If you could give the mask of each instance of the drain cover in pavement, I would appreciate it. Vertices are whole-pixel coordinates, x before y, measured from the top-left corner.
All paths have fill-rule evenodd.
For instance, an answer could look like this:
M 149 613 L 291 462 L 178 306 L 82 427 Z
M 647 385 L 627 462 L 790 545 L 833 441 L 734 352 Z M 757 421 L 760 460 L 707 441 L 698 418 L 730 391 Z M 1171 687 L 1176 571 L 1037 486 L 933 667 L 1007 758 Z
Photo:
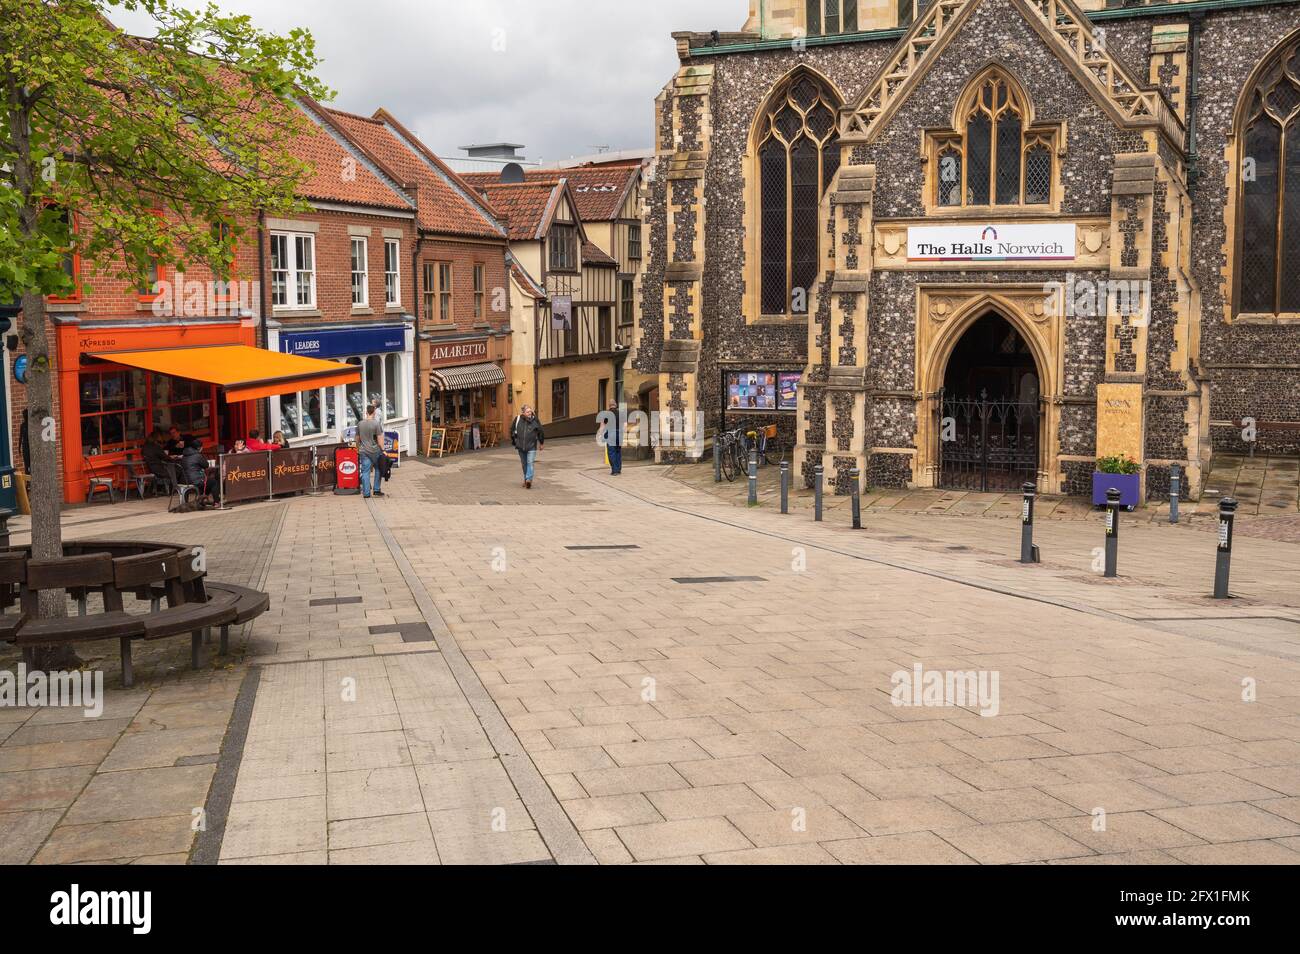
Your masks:
M 627 544 L 619 544 L 615 545 L 569 545 L 564 549 L 577 551 L 596 550 L 622 550 L 639 549 L 639 545 Z
M 765 581 L 765 578 L 754 576 L 711 576 L 709 577 L 694 577 L 672 578 L 675 582 L 685 584 L 720 583 L 735 582 L 758 582 Z

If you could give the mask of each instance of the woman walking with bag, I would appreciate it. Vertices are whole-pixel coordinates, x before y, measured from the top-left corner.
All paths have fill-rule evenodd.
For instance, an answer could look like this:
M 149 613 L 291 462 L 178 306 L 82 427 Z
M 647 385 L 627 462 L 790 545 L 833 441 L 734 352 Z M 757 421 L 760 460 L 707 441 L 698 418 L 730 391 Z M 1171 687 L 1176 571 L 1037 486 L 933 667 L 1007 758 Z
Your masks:
M 536 455 L 543 447 L 545 438 L 543 429 L 536 417 L 531 405 L 524 405 L 520 415 L 516 417 L 511 426 L 511 441 L 519 453 L 523 472 L 524 488 L 530 490 L 534 474 Z

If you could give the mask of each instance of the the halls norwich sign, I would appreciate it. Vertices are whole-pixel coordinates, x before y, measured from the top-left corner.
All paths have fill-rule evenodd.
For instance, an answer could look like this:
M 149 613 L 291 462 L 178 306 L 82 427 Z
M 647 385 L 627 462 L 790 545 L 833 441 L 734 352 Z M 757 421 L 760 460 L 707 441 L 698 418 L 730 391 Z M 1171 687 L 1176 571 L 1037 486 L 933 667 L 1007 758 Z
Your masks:
M 907 230 L 907 253 L 909 262 L 949 262 L 1058 261 L 1075 259 L 1076 225 L 1072 223 L 1052 223 L 1030 224 L 1001 223 L 996 225 L 942 226 L 910 226 Z

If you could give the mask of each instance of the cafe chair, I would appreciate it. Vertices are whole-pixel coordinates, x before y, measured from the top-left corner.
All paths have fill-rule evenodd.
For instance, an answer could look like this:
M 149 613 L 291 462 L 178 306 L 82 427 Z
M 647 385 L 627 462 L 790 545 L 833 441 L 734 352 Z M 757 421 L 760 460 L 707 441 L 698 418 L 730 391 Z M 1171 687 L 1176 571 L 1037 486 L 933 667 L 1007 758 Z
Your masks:
M 129 491 L 133 484 L 140 499 L 144 500 L 144 491 L 154 480 L 153 475 L 147 472 L 141 472 L 136 469 L 137 465 L 143 466 L 143 461 L 135 459 L 132 455 L 127 454 L 124 461 L 124 499 L 129 500 Z
M 188 507 L 188 499 L 191 495 L 197 500 L 200 493 L 195 485 L 181 482 L 180 469 L 178 464 L 169 461 L 166 465 L 173 492 L 177 502 L 175 507 L 172 506 L 169 498 L 169 512 L 184 512 Z
M 83 464 L 88 483 L 86 501 L 90 503 L 97 492 L 107 491 L 111 503 L 115 503 L 115 481 L 111 470 L 98 466 L 93 465 L 88 457 L 83 457 Z

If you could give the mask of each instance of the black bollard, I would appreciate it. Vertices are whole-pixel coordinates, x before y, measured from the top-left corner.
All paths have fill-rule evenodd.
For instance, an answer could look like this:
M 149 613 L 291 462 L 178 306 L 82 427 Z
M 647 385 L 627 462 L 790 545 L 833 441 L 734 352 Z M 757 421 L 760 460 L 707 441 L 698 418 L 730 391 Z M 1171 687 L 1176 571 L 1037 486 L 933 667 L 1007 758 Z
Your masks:
M 714 470 L 714 480 L 716 484 L 722 482 L 721 453 L 721 448 L 720 435 L 715 435 L 713 446 Z
M 1117 546 L 1119 531 L 1119 517 L 1121 492 L 1115 488 L 1111 488 L 1106 491 L 1107 501 L 1106 533 L 1105 544 L 1105 562 L 1104 577 L 1117 577 Z
M 780 464 L 780 511 L 783 515 L 788 513 L 789 464 L 790 463 L 783 460 Z
M 758 504 L 757 493 L 757 454 L 756 450 L 751 449 L 748 462 L 748 506 L 755 506 Z
M 1180 469 L 1178 464 L 1171 464 L 1170 479 L 1170 507 L 1169 520 L 1170 524 L 1178 524 L 1178 511 L 1180 495 Z
M 1022 526 L 1020 563 L 1039 563 L 1038 549 L 1033 543 L 1034 504 L 1036 493 L 1036 485 L 1032 482 L 1025 482 L 1022 486 L 1023 497 L 1022 510 Z
M 1214 590 L 1213 597 L 1217 599 L 1229 599 L 1229 581 L 1233 531 L 1237 501 L 1231 497 L 1223 497 L 1220 502 L 1219 523 Z
M 851 491 L 852 497 L 851 505 L 852 509 L 852 529 L 861 529 L 860 492 L 860 470 L 856 467 L 851 469 L 850 474 L 852 485 Z
M 824 468 L 822 464 L 818 464 L 815 468 L 815 481 L 814 485 L 815 495 L 815 521 L 822 521 L 822 498 L 823 490 Z

